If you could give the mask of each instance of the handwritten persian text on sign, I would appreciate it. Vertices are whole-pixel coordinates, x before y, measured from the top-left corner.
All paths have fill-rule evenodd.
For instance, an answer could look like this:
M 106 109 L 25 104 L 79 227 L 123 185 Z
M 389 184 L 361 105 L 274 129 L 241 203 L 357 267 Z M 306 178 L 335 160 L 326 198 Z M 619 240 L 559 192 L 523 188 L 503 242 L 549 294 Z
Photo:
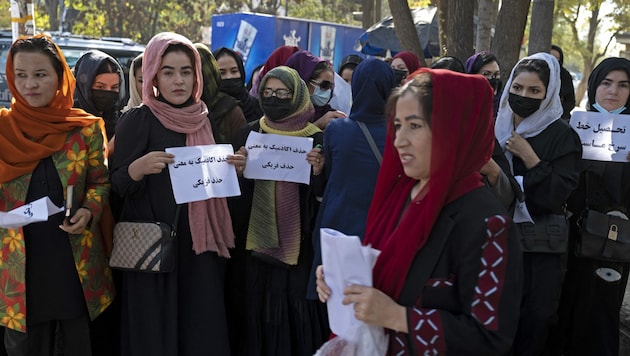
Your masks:
M 244 177 L 252 179 L 256 179 L 293 182 L 300 183 L 309 184 L 310 180 L 311 167 L 306 158 L 306 154 L 312 150 L 313 138 L 287 136 L 272 134 L 262 134 L 255 132 L 250 132 L 245 146 L 248 152 L 247 163 L 244 172 Z
M 630 147 L 630 116 L 606 113 L 578 111 L 573 113 L 570 121 L 570 125 L 578 134 L 582 143 L 583 153 L 582 157 L 589 160 L 608 161 L 627 162 L 627 158 Z
M 234 166 L 227 163 L 227 155 L 233 154 L 233 147 L 228 144 L 218 144 L 216 145 L 192 146 L 168 148 L 164 151 L 175 155 L 175 162 L 169 165 L 169 172 L 171 179 L 174 196 L 177 204 L 208 199 L 241 195 Z

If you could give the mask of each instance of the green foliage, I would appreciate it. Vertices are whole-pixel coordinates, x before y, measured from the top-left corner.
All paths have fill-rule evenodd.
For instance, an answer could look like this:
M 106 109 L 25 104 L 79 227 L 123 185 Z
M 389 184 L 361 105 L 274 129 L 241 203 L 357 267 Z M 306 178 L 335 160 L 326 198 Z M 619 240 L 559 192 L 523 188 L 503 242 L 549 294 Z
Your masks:
M 292 17 L 322 21 L 359 26 L 362 23 L 352 20 L 352 11 L 360 11 L 360 4 L 356 4 L 346 1 L 324 0 L 321 2 L 318 0 L 302 0 L 299 4 L 294 1 L 289 2 L 289 16 Z

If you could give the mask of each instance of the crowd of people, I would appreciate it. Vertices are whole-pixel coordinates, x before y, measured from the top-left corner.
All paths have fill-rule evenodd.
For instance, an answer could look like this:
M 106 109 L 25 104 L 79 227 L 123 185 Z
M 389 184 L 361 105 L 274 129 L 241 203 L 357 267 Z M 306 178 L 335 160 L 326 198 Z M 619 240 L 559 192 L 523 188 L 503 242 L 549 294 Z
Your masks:
M 388 337 L 387 355 L 451 354 L 498 355 L 617 355 L 619 351 L 619 314 L 630 270 L 629 262 L 580 257 L 574 253 L 585 209 L 628 219 L 630 207 L 629 163 L 582 159 L 582 140 L 568 122 L 576 102 L 559 47 L 520 59 L 505 80 L 496 55 L 483 51 L 466 58 L 443 57 L 424 69 L 415 53 L 403 51 L 386 60 L 350 54 L 337 67 L 300 47 L 280 46 L 248 78 L 241 55 L 228 48 L 211 49 L 177 34 L 166 32 L 155 35 L 131 65 L 127 84 L 123 69 L 113 57 L 97 50 L 87 51 L 71 69 L 58 46 L 45 34 L 17 40 L 11 45 L 5 71 L 13 99 L 10 107 L 0 110 L 0 211 L 7 212 L 46 197 L 56 206 L 68 208 L 42 221 L 19 225 L 0 225 L 0 319 L 4 346 L 0 355 L 31 356 L 313 355 L 323 346 L 342 338 L 331 333 L 326 305 L 331 295 L 322 261 L 320 228 L 334 228 L 380 251 L 373 270 L 373 286 L 349 284 L 343 291 L 343 304 L 352 305 L 356 319 L 383 328 Z M 169 148 L 230 144 L 234 153 L 225 156 L 241 195 L 177 203 L 172 187 L 180 184 L 168 173 L 177 158 Z M 156 273 L 109 268 L 114 224 L 120 221 L 169 221 L 177 232 L 174 270 Z M 309 169 L 306 182 L 252 178 L 247 173 L 252 147 L 246 143 L 254 133 L 311 140 L 303 156 Z M 614 57 L 603 60 L 589 77 L 587 111 L 619 115 L 630 114 L 630 60 Z M 338 342 L 334 354 L 352 353 L 353 343 Z M 567 233 L 557 241 L 548 240 L 550 226 Z

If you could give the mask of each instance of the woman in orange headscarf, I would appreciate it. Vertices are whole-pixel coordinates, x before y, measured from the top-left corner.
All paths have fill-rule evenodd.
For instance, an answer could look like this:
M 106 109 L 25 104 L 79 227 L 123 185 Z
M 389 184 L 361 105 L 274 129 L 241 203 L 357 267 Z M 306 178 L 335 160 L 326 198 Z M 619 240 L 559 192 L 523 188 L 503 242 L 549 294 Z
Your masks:
M 72 109 L 75 80 L 60 50 L 47 36 L 39 35 L 34 37 L 17 40 L 11 47 L 6 66 L 7 81 L 13 96 L 11 107 L 0 111 L 0 187 L 0 211 L 8 211 L 47 197 L 57 206 L 66 206 L 70 213 L 66 220 L 63 212 L 50 214 L 47 221 L 30 223 L 24 226 L 0 226 L 0 273 L 3 292 L 0 296 L 0 323 L 5 329 L 5 345 L 10 355 L 26 355 L 36 348 L 40 355 L 53 355 L 55 329 L 60 331 L 65 355 L 91 355 L 88 320 L 95 318 L 110 304 L 114 294 L 111 275 L 97 226 L 103 202 L 108 199 L 108 172 L 105 164 L 104 127 L 102 119 L 93 116 L 80 109 Z M 71 198 L 65 194 L 73 190 Z

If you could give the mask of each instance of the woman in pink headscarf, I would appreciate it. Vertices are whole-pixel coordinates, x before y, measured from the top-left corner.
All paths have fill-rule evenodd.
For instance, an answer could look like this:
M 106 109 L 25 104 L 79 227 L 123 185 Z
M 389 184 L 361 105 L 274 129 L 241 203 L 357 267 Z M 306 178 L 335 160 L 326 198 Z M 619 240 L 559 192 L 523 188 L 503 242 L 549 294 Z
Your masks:
M 123 271 L 121 355 L 146 355 L 159 356 L 212 354 L 217 355 L 230 355 L 225 312 L 223 287 L 225 258 L 229 256 L 228 248 L 234 247 L 234 236 L 225 199 L 209 199 L 180 205 L 178 214 L 167 165 L 174 162 L 174 155 L 165 152 L 165 148 L 214 144 L 207 106 L 200 99 L 202 91 L 201 57 L 188 39 L 175 33 L 161 33 L 154 36 L 145 48 L 143 68 L 143 105 L 129 110 L 119 123 L 117 130 L 117 158 L 113 165 L 112 178 L 112 189 L 126 199 L 122 218 L 134 221 L 162 221 L 174 224 L 177 228 L 176 266 L 173 272 L 155 274 Z M 244 163 L 244 156 L 242 161 L 232 157 L 231 162 L 238 166 Z

